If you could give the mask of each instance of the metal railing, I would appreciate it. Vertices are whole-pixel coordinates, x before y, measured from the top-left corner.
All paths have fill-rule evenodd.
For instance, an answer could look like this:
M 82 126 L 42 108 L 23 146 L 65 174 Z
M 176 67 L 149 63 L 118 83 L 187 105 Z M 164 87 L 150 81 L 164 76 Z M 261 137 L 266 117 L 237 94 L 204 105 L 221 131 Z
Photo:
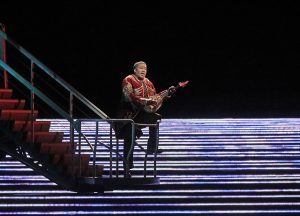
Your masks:
M 106 119 L 109 118 L 106 114 L 90 101 L 79 92 L 60 77 L 35 57 L 31 54 L 28 51 L 18 44 L 13 40 L 7 36 L 7 34 L 2 31 L 0 31 L 0 37 L 1 37 L 11 45 L 14 47 L 21 53 L 30 60 L 32 66 L 33 65 L 37 65 L 40 69 L 41 67 L 42 71 L 58 83 L 68 91 L 70 96 L 70 108 L 72 105 L 72 101 L 73 103 L 72 97 L 76 97 L 79 100 L 87 107 L 91 110 L 102 119 Z M 0 64 L 5 70 L 7 66 L 4 61 L 1 61 Z M 16 77 L 16 72 L 11 70 L 10 74 Z M 49 99 L 45 99 L 43 95 L 40 95 L 41 99 L 43 99 L 43 97 L 46 102 Z M 60 110 L 56 110 L 59 114 L 63 114 Z M 28 88 L 33 91 L 34 90 L 29 87 Z M 35 83 L 31 83 L 32 86 Z M 69 115 L 71 116 L 71 112 Z
M 144 162 L 144 168 L 143 172 L 145 179 L 147 176 L 147 158 L 148 154 L 147 149 L 144 149 L 141 145 L 136 142 L 136 139 L 131 139 L 131 144 L 130 149 L 127 155 L 122 155 L 119 147 L 120 143 L 118 138 L 113 138 L 114 124 L 120 122 L 131 124 L 131 137 L 135 137 L 135 131 L 136 127 L 156 127 L 156 144 L 155 151 L 153 157 L 153 176 L 156 177 L 157 175 L 156 163 L 157 155 L 157 149 L 159 141 L 158 139 L 159 135 L 159 126 L 160 120 L 155 124 L 140 124 L 136 123 L 131 119 L 105 119 L 107 120 L 101 119 L 78 119 L 77 122 L 78 126 L 81 130 L 83 124 L 90 123 L 95 123 L 95 128 L 89 130 L 95 131 L 95 134 L 89 136 L 94 137 L 94 146 L 92 154 L 93 154 L 93 167 L 94 171 L 93 174 L 93 178 L 95 178 L 96 166 L 96 156 L 99 144 L 109 150 L 109 159 L 110 157 L 109 166 L 109 177 L 113 179 L 113 154 L 117 155 L 116 156 L 116 162 L 115 177 L 119 178 L 120 174 L 119 165 L 119 157 L 122 161 L 125 166 L 123 170 L 124 174 L 124 178 L 129 178 L 129 157 L 133 152 L 135 146 L 139 147 L 145 153 Z M 109 145 L 106 144 L 99 139 L 101 135 L 98 130 L 100 122 L 107 122 L 109 125 Z M 79 155 L 81 155 L 81 148 L 82 144 L 81 139 L 79 134 L 78 140 L 79 150 Z M 113 146 L 115 142 L 115 147 Z
M 25 49 L 13 40 L 4 32 L 0 30 L 0 38 L 11 45 L 26 57 L 30 62 L 30 81 L 27 80 L 11 67 L 4 61 L 0 59 L 0 67 L 1 67 L 13 77 L 21 83 L 28 89 L 30 90 L 30 107 L 32 111 L 32 121 L 34 120 L 33 111 L 34 111 L 35 103 L 34 99 L 36 94 L 37 98 L 38 97 L 62 117 L 70 122 L 70 134 L 74 128 L 78 131 L 75 124 L 73 116 L 73 99 L 74 97 L 83 103 L 86 107 L 92 111 L 98 116 L 103 119 L 108 119 L 109 117 L 101 110 L 65 81 Z M 34 78 L 34 68 L 36 64 L 43 72 L 51 78 L 57 83 L 61 85 L 67 91 L 69 95 L 69 113 L 64 110 L 40 90 L 35 87 Z M 32 134 L 34 134 L 34 127 L 32 127 Z M 93 151 L 92 145 L 90 146 Z
M 4 61 L 6 64 L 6 42 L 0 35 L 0 59 Z M 4 70 L 3 73 L 3 85 L 6 90 L 8 88 L 8 84 L 7 71 Z M 3 32 L 5 32 L 5 25 L 1 23 L 0 24 L 0 30 Z

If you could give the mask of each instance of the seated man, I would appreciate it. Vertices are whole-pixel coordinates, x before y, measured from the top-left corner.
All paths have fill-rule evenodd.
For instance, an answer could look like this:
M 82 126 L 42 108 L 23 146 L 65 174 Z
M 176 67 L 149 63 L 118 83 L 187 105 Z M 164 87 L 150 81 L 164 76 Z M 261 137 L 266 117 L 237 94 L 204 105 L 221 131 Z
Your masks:
M 160 95 L 162 92 L 157 95 L 156 90 L 152 82 L 146 77 L 147 71 L 147 66 L 145 62 L 139 61 L 134 64 L 133 68 L 134 72 L 123 79 L 122 86 L 122 94 L 121 105 L 119 114 L 118 118 L 127 119 L 133 119 L 135 123 L 146 124 L 155 124 L 161 119 L 160 115 L 154 112 L 148 110 L 156 110 L 152 107 L 158 106 L 157 101 L 151 98 L 151 96 Z M 128 156 L 129 151 L 131 146 L 132 137 L 131 136 L 131 124 L 118 124 L 118 127 L 116 127 L 116 132 L 117 138 L 124 138 L 124 157 Z M 156 127 L 149 127 L 149 137 L 147 147 L 147 154 L 153 154 L 156 149 Z M 133 153 L 130 154 L 129 161 L 129 169 L 133 168 Z M 136 137 L 139 138 L 142 134 L 141 127 L 135 129 Z M 175 87 L 173 86 L 167 90 L 163 91 L 171 94 L 175 91 Z M 161 149 L 157 149 L 156 153 L 160 153 L 163 151 Z

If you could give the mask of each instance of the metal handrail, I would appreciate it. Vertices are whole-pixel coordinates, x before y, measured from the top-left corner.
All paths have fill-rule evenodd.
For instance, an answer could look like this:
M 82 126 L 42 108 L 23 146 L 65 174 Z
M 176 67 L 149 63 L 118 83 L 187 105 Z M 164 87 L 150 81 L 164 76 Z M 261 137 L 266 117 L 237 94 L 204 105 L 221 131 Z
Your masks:
M 2 42 L 1 47 L 2 45 L 2 50 L 0 49 L 3 52 L 2 55 L 3 53 L 2 57 L 4 62 L 6 62 L 6 42 L 3 38 L 3 40 L 4 41 L 0 41 L 0 43 Z M 8 87 L 7 71 L 4 70 L 3 72 L 4 88 L 7 89 Z M 1 23 L 0 24 L 0 31 L 5 32 L 5 25 Z M 1 40 L 1 36 L 0 38 Z
M 73 118 L 66 112 L 62 109 L 53 101 L 38 89 L 35 87 L 23 77 L 19 74 L 13 69 L 8 65 L 0 59 L 0 66 L 4 68 L 7 72 L 18 80 L 26 87 L 29 89 L 36 95 L 60 114 L 61 116 L 69 121 L 72 127 L 74 127 L 78 133 L 82 133 L 78 130 L 77 125 Z M 85 139 L 88 143 L 91 149 L 93 150 L 93 148 L 90 142 L 84 134 L 81 134 Z
M 106 114 L 97 107 L 86 98 L 74 88 L 66 82 L 60 77 L 55 73 L 36 58 L 25 49 L 10 38 L 8 36 L 6 33 L 0 30 L 0 36 L 18 50 L 29 59 L 31 60 L 31 68 L 34 64 L 39 66 L 42 70 L 57 82 L 62 85 L 65 89 L 69 91 L 70 96 L 74 96 L 77 98 L 85 105 L 101 118 L 105 119 L 110 118 Z M 73 117 L 62 109 L 48 97 L 39 90 L 33 86 L 33 84 L 29 82 L 8 65 L 0 59 L 0 66 L 11 75 L 15 78 L 22 83 L 30 90 L 32 94 L 35 94 L 62 116 L 63 118 L 67 119 L 70 123 L 70 127 L 74 127 L 74 122 Z M 90 148 L 93 150 L 92 146 L 86 137 L 84 137 L 89 144 Z M 74 106 L 70 103 L 70 107 Z M 73 99 L 69 102 L 72 103 Z M 74 128 L 78 131 L 76 127 Z
M 112 145 L 112 130 L 110 130 L 110 145 L 112 146 L 108 147 L 105 143 L 98 141 L 98 128 L 96 128 L 96 139 L 94 148 L 92 148 L 93 153 L 94 157 L 93 161 L 94 169 L 95 171 L 95 157 L 97 148 L 97 144 L 99 144 L 109 149 L 110 151 L 110 177 L 112 177 L 112 152 L 113 152 L 118 156 L 117 158 L 122 155 L 120 155 L 118 149 L 117 150 L 113 150 Z M 76 124 L 79 124 L 79 128 L 81 128 L 81 123 L 84 122 L 96 122 L 97 127 L 97 123 L 102 121 L 107 122 L 110 124 L 110 128 L 112 128 L 112 123 L 119 122 L 126 122 L 131 124 L 132 126 L 132 135 L 134 138 L 135 134 L 135 124 L 133 120 L 131 119 L 79 119 Z M 127 157 L 125 158 L 123 154 L 122 160 L 125 162 L 125 177 L 128 177 L 129 169 L 128 160 L 130 159 Z M 133 150 L 134 144 L 134 139 L 132 139 L 131 147 L 128 155 L 130 155 Z M 82 133 L 79 133 L 87 140 L 88 140 L 86 136 Z M 117 168 L 116 176 L 118 179 L 118 166 Z M 81 146 L 81 142 L 79 142 L 79 150 Z M 79 152 L 79 156 L 81 154 L 80 150 Z M 118 148 L 118 144 L 117 142 L 117 146 Z M 95 176 L 95 174 L 92 175 Z M 118 143 L 118 138 L 117 141 Z M 118 165 L 118 160 L 117 163 Z
M 52 78 L 73 95 L 78 99 L 85 105 L 101 118 L 105 119 L 109 118 L 106 114 L 90 101 L 85 97 L 78 91 L 73 87 L 70 85 L 54 72 L 35 57 L 31 54 L 28 51 L 18 44 L 5 33 L 4 32 L 0 30 L 0 37 L 2 37 L 14 47 L 18 50 L 35 64 L 41 68 L 44 72 Z
M 117 156 L 118 159 L 121 155 L 118 149 L 118 138 L 116 138 L 117 147 L 116 145 L 117 150 L 113 150 L 112 143 L 112 123 L 121 122 L 126 122 L 131 124 L 132 126 L 131 136 L 135 138 L 135 128 L 138 127 L 153 127 L 157 128 L 157 141 L 155 149 L 153 161 L 154 161 L 154 177 L 156 177 L 156 158 L 157 154 L 158 138 L 159 121 L 158 120 L 156 124 L 142 124 L 136 123 L 131 119 L 82 119 L 78 120 L 80 125 L 84 122 L 96 122 L 95 147 L 94 145 L 93 152 L 94 157 L 93 159 L 93 163 L 94 169 L 93 178 L 95 178 L 95 163 L 97 147 L 97 144 L 99 144 L 108 149 L 109 149 L 110 153 L 110 163 L 109 168 L 110 172 L 110 177 L 112 177 L 112 152 L 114 152 Z M 110 135 L 109 133 L 110 141 L 110 146 L 108 146 L 104 143 L 100 141 L 99 142 L 98 135 L 99 137 L 98 130 L 98 123 L 101 122 L 108 122 L 110 125 Z M 135 145 L 136 145 L 136 143 L 135 139 L 132 139 L 132 141 L 129 152 L 127 156 L 123 155 L 121 158 L 125 164 L 124 172 L 124 176 L 126 179 L 129 175 L 129 167 L 128 160 L 129 162 L 129 157 L 132 153 Z M 144 177 L 146 177 L 146 173 L 147 157 L 148 153 L 140 146 L 139 147 L 145 151 L 144 166 Z M 119 162 L 117 160 L 116 165 L 116 176 L 118 179 L 119 172 L 118 168 L 118 164 Z M 79 144 L 81 145 L 81 141 Z
M 12 68 L 3 61 L 0 58 L 0 66 L 5 69 L 8 73 L 14 77 L 19 81 L 32 92 L 40 98 L 46 103 L 59 113 L 59 114 L 70 122 L 73 122 L 73 120 L 67 112 L 66 112 L 61 108 L 54 102 L 48 97 L 38 89 L 35 87 L 23 77 L 19 74 Z
M 134 124 L 137 126 L 144 127 L 155 127 L 156 129 L 156 142 L 154 154 L 154 160 L 153 158 L 154 166 L 154 177 L 156 177 L 157 173 L 156 168 L 156 164 L 157 152 L 159 140 L 159 126 L 160 120 L 158 120 L 156 124 L 144 124 L 138 123 Z M 144 166 L 144 176 L 146 179 L 147 174 L 146 170 L 147 166 L 147 159 L 148 153 L 146 149 L 146 151 L 143 149 L 145 151 Z M 141 145 L 140 148 L 142 149 Z

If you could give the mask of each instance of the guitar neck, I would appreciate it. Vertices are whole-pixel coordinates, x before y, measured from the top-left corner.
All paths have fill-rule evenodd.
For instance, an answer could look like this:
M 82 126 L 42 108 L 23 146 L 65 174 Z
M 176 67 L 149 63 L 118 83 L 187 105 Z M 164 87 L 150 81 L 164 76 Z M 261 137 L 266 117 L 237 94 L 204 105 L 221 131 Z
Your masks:
M 179 89 L 181 87 L 185 87 L 186 85 L 189 81 L 184 81 L 186 82 L 181 82 L 174 88 L 175 90 L 174 92 L 173 90 L 169 92 L 169 90 L 170 88 L 165 90 L 158 94 L 153 96 L 150 96 L 153 101 L 157 103 L 154 105 L 146 105 L 144 108 L 145 111 L 148 112 L 152 112 L 152 113 L 157 111 L 161 106 L 163 102 L 166 98 L 166 97 L 171 95 L 175 93 L 177 89 Z
M 180 88 L 181 86 L 182 88 L 182 86 L 178 84 L 175 88 L 176 90 Z

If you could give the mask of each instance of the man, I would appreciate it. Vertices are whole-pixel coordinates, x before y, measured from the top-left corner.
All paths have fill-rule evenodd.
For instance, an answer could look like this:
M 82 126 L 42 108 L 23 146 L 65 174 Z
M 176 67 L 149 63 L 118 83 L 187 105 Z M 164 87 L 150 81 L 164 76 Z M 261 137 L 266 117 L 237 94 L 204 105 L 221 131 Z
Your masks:
M 120 109 L 119 118 L 126 119 L 133 119 L 135 123 L 146 124 L 155 124 L 162 118 L 158 113 L 145 111 L 147 106 L 153 106 L 157 105 L 157 102 L 149 97 L 157 95 L 156 90 L 152 82 L 146 77 L 147 73 L 147 66 L 145 62 L 139 61 L 134 64 L 133 69 L 133 74 L 127 76 L 123 79 L 122 86 L 122 94 L 121 105 Z M 124 138 L 124 158 L 128 155 L 131 145 L 132 141 L 131 132 L 131 124 L 125 124 L 117 127 L 117 138 Z M 155 151 L 158 153 L 162 153 L 161 149 L 156 149 L 156 140 L 157 140 L 155 127 L 149 127 L 149 137 L 147 145 L 147 153 L 152 155 Z M 139 138 L 142 134 L 141 126 L 140 128 L 135 128 L 136 137 L 134 138 Z M 129 169 L 133 168 L 133 152 L 129 158 Z M 171 94 L 175 91 L 175 87 L 173 86 L 166 91 Z

